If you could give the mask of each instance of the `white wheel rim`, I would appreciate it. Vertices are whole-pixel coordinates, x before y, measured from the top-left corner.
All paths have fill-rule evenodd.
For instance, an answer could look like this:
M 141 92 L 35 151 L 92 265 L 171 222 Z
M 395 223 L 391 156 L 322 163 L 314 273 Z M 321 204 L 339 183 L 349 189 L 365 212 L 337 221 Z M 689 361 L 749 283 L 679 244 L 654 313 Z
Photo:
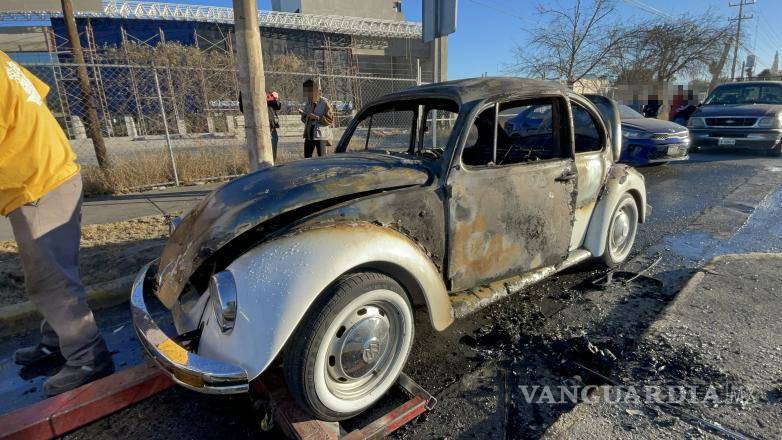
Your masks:
M 406 361 L 412 342 L 413 318 L 406 301 L 397 293 L 386 289 L 381 289 L 368 292 L 355 299 L 340 311 L 329 326 L 319 346 L 314 369 L 314 384 L 317 395 L 322 404 L 333 411 L 348 413 L 363 410 L 380 398 L 396 380 Z
M 616 261 L 622 261 L 627 257 L 631 250 L 635 238 L 638 220 L 637 210 L 635 209 L 634 202 L 630 200 L 625 200 L 615 211 L 609 230 L 608 239 L 608 244 L 611 255 Z

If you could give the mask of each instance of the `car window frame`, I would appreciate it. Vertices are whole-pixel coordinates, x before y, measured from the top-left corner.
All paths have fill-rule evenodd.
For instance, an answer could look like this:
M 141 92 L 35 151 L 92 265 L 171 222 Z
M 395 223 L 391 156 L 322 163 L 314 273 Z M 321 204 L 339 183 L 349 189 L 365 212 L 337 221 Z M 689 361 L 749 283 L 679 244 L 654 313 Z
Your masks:
M 608 145 L 608 130 L 601 113 L 597 110 L 595 105 L 587 99 L 582 99 L 571 95 L 568 100 L 568 115 L 571 147 L 574 154 L 577 156 L 600 153 L 604 153 Z M 580 152 L 576 149 L 575 126 L 575 120 L 572 105 L 574 103 L 586 110 L 596 124 L 600 137 L 601 148 L 598 150 L 593 150 Z
M 411 124 L 413 129 L 408 140 L 408 148 L 412 144 L 414 149 L 418 148 L 418 139 L 420 135 L 421 123 L 421 107 L 430 107 L 432 103 L 451 105 L 457 110 L 453 113 L 457 115 L 453 130 L 446 143 L 446 148 L 441 159 L 445 159 L 445 167 L 450 161 L 450 156 L 458 144 L 456 136 L 461 132 L 460 125 L 463 115 L 462 104 L 448 97 L 438 96 L 424 96 L 376 102 L 364 108 L 354 116 L 346 127 L 335 148 L 335 154 L 343 154 L 373 152 L 378 153 L 383 150 L 362 149 L 358 150 L 349 150 L 349 143 L 361 123 L 377 114 L 394 108 L 395 104 L 400 103 L 410 104 L 411 108 L 409 110 L 415 113 Z
M 459 147 L 455 149 L 454 154 L 459 156 L 456 163 L 460 166 L 462 170 L 473 171 L 496 170 L 505 169 L 517 166 L 547 163 L 559 160 L 570 160 L 575 159 L 572 138 L 572 126 L 568 125 L 569 115 L 569 104 L 564 96 L 560 94 L 540 94 L 538 95 L 525 95 L 505 97 L 493 100 L 488 100 L 477 106 L 476 108 L 465 122 L 459 142 Z M 558 115 L 557 122 L 559 129 L 554 131 L 559 133 L 559 146 L 561 157 L 531 162 L 520 162 L 507 164 L 479 165 L 470 165 L 463 162 L 463 155 L 470 129 L 481 114 L 488 109 L 495 108 L 495 123 L 503 103 L 508 103 L 528 101 L 534 101 L 550 100 L 552 104 L 552 112 Z M 497 157 L 497 141 L 498 129 L 496 123 L 493 138 L 492 156 L 495 162 Z

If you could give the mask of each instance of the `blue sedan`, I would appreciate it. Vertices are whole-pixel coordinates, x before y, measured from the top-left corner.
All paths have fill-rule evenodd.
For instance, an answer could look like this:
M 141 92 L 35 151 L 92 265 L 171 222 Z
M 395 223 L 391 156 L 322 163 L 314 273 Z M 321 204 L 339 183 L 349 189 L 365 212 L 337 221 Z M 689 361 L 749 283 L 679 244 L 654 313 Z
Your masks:
M 626 105 L 618 105 L 622 124 L 623 146 L 620 162 L 627 163 L 637 166 L 668 163 L 666 162 L 687 160 L 690 143 L 689 132 L 687 128 L 676 123 L 652 118 L 647 118 Z

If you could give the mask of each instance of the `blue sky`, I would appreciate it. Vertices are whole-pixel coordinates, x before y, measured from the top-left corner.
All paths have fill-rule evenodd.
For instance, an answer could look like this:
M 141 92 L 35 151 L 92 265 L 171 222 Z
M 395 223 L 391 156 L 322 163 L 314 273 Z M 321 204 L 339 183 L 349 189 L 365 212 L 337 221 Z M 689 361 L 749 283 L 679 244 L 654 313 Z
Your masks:
M 535 10 L 538 0 L 459 0 L 457 32 L 449 38 L 449 77 L 456 78 L 479 76 L 485 72 L 491 75 L 503 74 L 504 66 L 513 63 L 513 48 L 517 45 L 523 45 L 528 37 L 527 30 L 535 25 Z M 753 14 L 755 18 L 744 22 L 749 36 L 744 43 L 746 47 L 755 51 L 761 68 L 770 66 L 775 50 L 782 48 L 782 0 L 757 0 L 756 5 L 747 7 L 744 14 Z M 653 7 L 662 12 L 675 15 L 688 12 L 696 14 L 710 8 L 726 19 L 737 14 L 737 8 L 730 8 L 727 0 L 640 0 L 632 1 L 616 0 L 618 14 L 617 19 L 623 22 L 651 18 L 652 14 L 630 4 L 639 2 Z M 407 18 L 413 21 L 421 21 L 421 0 L 403 0 L 403 9 Z M 574 0 L 546 0 L 548 6 L 561 5 L 565 7 L 571 6 Z M 230 0 L 201 0 L 197 3 L 220 5 L 231 5 Z M 259 0 L 259 6 L 263 9 L 270 9 L 270 0 Z
M 513 50 L 515 46 L 524 44 L 529 37 L 528 30 L 535 26 L 535 6 L 543 1 L 550 7 L 558 5 L 565 8 L 573 4 L 572 0 L 459 0 L 458 23 L 457 32 L 449 37 L 449 78 L 479 76 L 485 72 L 490 75 L 502 74 L 506 65 L 514 63 Z M 760 69 L 770 66 L 775 50 L 782 48 L 782 0 L 757 0 L 756 5 L 746 7 L 745 13 L 754 15 L 753 19 L 744 22 L 749 36 L 744 42 L 744 46 L 756 52 Z M 617 5 L 617 21 L 628 22 L 649 18 L 654 15 L 630 4 L 639 3 L 651 6 L 662 12 L 670 14 L 692 13 L 697 14 L 711 7 L 724 20 L 737 14 L 737 8 L 728 7 L 729 0 L 615 0 Z M 408 20 L 421 21 L 421 0 L 403 0 L 403 9 Z M 192 3 L 231 6 L 231 0 L 193 0 Z M 260 9 L 271 9 L 270 0 L 258 0 Z M 187 2 L 183 0 L 166 0 L 170 2 Z

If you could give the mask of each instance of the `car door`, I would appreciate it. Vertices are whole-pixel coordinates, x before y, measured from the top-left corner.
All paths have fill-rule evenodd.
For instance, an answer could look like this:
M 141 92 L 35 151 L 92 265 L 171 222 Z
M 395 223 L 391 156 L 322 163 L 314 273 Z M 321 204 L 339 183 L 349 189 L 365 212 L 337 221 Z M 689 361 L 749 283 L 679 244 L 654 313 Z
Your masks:
M 575 155 L 575 161 L 578 173 L 576 202 L 573 232 L 570 247 L 571 251 L 581 247 L 600 191 L 611 162 L 609 157 L 611 153 L 605 126 L 601 123 L 600 118 L 587 101 L 574 96 L 569 99 Z
M 566 124 L 566 102 L 561 96 L 541 99 L 510 100 L 490 104 L 477 112 L 472 121 L 467 124 L 447 180 L 448 210 L 448 278 L 451 290 L 461 290 L 563 261 L 568 256 L 574 212 L 577 174 Z M 504 124 L 531 106 L 548 106 L 549 114 L 532 134 L 509 135 Z

